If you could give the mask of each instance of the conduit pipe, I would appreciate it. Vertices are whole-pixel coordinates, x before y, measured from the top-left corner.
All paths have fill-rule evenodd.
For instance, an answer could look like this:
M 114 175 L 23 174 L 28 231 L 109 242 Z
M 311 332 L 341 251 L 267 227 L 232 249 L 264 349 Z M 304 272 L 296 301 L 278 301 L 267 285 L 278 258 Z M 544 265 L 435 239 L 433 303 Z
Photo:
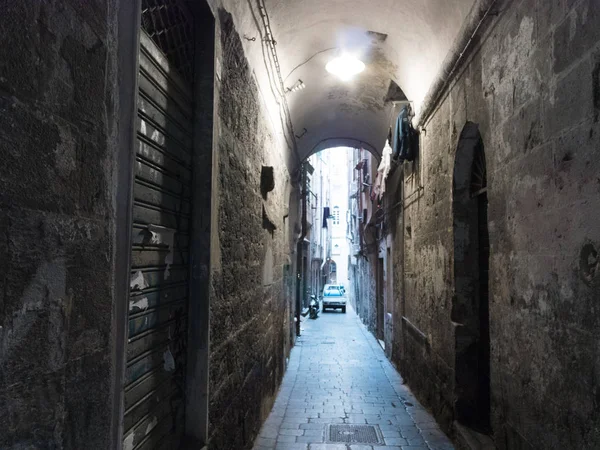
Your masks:
M 296 335 L 300 337 L 301 327 L 301 286 L 301 278 L 300 274 L 303 273 L 304 268 L 303 265 L 303 248 L 304 240 L 307 234 L 307 201 L 306 203 L 307 191 L 306 168 L 304 164 L 300 165 L 301 181 L 301 195 L 300 199 L 302 204 L 301 233 L 297 243 L 297 266 L 296 289 Z
M 416 123 L 417 128 L 423 127 L 435 109 L 447 86 L 463 60 L 469 55 L 472 48 L 472 43 L 482 31 L 481 27 L 486 18 L 491 14 L 494 7 L 499 7 L 503 4 L 508 4 L 512 0 L 477 0 L 473 6 L 461 28 L 457 39 L 447 55 L 437 76 L 424 99 Z

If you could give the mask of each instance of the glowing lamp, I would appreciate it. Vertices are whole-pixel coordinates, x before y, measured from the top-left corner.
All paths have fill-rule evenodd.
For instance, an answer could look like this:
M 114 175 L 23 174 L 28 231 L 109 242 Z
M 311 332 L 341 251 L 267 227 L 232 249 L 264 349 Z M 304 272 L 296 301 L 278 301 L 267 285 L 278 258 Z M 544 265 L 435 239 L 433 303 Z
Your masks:
M 330 73 L 345 81 L 349 80 L 359 73 L 361 73 L 365 68 L 365 64 L 360 60 L 349 55 L 343 55 L 330 61 L 326 66 L 326 70 Z

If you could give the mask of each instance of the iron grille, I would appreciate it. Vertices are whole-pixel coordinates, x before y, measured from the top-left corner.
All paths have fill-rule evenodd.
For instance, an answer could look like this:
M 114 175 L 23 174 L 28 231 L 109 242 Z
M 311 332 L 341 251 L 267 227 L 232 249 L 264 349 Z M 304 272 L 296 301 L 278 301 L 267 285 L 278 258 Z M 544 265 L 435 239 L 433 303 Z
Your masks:
M 193 17 L 182 0 L 142 0 L 142 26 L 144 30 L 165 55 L 169 61 L 184 79 L 189 83 L 193 84 L 194 46 Z
M 347 425 L 330 425 L 328 429 L 328 441 L 334 443 L 363 444 L 379 444 L 383 442 L 379 428 L 373 425 Z

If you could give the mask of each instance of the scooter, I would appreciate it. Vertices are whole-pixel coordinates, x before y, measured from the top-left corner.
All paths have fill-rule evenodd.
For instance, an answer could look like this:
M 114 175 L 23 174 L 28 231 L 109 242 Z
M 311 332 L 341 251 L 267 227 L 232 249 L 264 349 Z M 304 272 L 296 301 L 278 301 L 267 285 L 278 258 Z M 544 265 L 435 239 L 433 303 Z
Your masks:
M 309 318 L 312 319 L 317 319 L 319 311 L 319 303 L 317 298 L 314 294 L 310 296 L 311 300 L 309 304 Z

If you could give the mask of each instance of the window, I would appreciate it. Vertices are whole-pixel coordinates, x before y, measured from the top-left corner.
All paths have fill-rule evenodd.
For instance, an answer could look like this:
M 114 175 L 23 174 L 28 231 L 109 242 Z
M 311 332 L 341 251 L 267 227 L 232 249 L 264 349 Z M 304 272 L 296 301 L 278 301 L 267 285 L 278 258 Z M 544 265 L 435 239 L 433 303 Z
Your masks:
M 333 213 L 332 218 L 333 216 L 333 224 L 335 225 L 339 225 L 340 223 L 340 211 L 339 206 L 334 206 Z
M 342 297 L 343 295 L 340 289 L 336 286 L 333 288 L 329 288 L 324 294 L 324 296 L 329 297 Z

